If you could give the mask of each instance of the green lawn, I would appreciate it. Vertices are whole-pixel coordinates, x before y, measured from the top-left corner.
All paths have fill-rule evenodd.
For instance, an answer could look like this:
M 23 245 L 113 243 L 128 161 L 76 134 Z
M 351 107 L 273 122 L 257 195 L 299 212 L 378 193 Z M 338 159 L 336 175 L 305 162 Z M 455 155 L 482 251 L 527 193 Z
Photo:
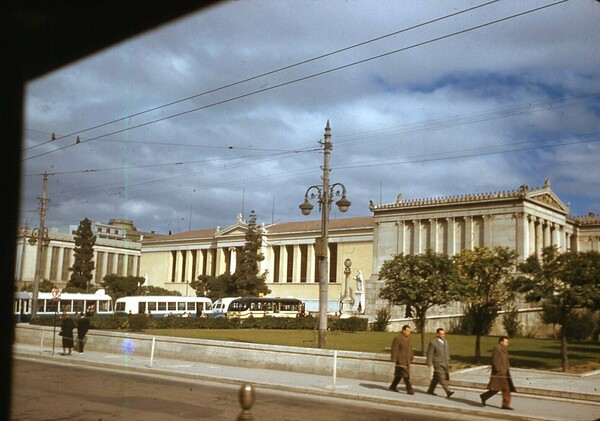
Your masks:
M 304 347 L 316 347 L 318 332 L 309 330 L 227 329 L 161 329 L 159 330 L 145 330 L 143 334 L 162 336 L 170 336 L 243 342 Z M 548 370 L 560 370 L 560 341 L 550 339 L 512 338 L 508 349 L 512 367 L 543 369 Z M 327 348 L 332 349 L 389 354 L 390 345 L 396 333 L 390 332 L 344 332 L 332 331 L 327 334 Z M 600 342 L 595 342 L 569 343 L 569 362 L 572 372 L 582 372 L 600 368 Z M 451 364 L 454 369 L 466 367 L 473 365 L 475 342 L 475 336 L 453 335 L 448 334 L 452 358 Z M 482 364 L 489 364 L 491 350 L 497 343 L 497 337 L 483 337 L 481 344 Z M 411 336 L 416 355 L 420 355 L 420 334 L 412 334 Z M 433 338 L 435 334 L 426 334 L 427 341 Z

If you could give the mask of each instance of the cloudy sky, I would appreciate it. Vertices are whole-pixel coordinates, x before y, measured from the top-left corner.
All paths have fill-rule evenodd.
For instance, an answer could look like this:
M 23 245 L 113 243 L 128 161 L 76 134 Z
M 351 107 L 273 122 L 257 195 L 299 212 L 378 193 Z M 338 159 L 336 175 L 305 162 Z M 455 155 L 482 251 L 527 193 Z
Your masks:
M 113 218 L 131 219 L 139 230 L 166 233 L 231 225 L 239 214 L 255 210 L 260 224 L 305 220 L 298 208 L 308 187 L 321 183 L 323 154 L 320 143 L 328 119 L 332 133 L 331 181 L 345 184 L 352 205 L 346 215 L 332 209 L 331 218 L 371 215 L 368 203 L 394 203 L 398 194 L 410 199 L 512 190 L 523 184 L 541 187 L 547 177 L 555 194 L 571 205 L 572 216 L 600 211 L 600 2 L 594 0 L 486 1 L 384 1 L 380 0 L 274 1 L 249 0 L 223 3 L 130 40 L 31 82 L 27 87 L 23 157 L 21 223 L 37 227 L 43 172 L 49 173 L 47 226 L 75 224 L 86 217 L 103 223 Z M 308 219 L 320 219 L 316 211 Z

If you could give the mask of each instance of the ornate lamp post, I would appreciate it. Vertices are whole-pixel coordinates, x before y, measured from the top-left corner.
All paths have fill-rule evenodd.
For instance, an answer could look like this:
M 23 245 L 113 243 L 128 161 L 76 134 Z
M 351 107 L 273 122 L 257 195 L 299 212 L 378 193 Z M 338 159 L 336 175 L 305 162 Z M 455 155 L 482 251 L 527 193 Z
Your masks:
M 345 280 L 345 291 L 342 300 L 341 318 L 346 318 L 350 317 L 354 315 L 353 307 L 354 303 L 354 300 L 350 292 L 349 281 L 349 277 L 351 273 L 351 268 L 352 262 L 348 257 L 344 262 L 345 270 L 344 268 Z
M 305 194 L 304 202 L 299 207 L 303 215 L 309 215 L 314 207 L 309 201 L 311 199 L 317 199 L 321 213 L 321 238 L 315 243 L 316 253 L 319 260 L 320 277 L 319 282 L 319 325 L 318 348 L 326 348 L 327 328 L 328 276 L 328 228 L 330 207 L 334 197 L 341 197 L 336 203 L 341 212 L 346 212 L 352 203 L 346 197 L 346 189 L 343 184 L 337 183 L 329 186 L 330 156 L 332 148 L 330 138 L 331 138 L 329 120 L 326 125 L 324 139 L 321 143 L 324 150 L 323 181 L 323 185 L 314 185 L 308 188 Z

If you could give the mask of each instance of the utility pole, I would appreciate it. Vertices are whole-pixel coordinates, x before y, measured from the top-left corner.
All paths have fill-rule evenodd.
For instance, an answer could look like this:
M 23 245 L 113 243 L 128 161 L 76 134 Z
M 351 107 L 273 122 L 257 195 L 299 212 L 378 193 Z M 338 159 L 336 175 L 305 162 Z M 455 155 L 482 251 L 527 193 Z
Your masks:
M 346 189 L 344 185 L 340 183 L 335 183 L 331 185 L 329 177 L 330 171 L 330 158 L 332 146 L 331 141 L 331 131 L 328 119 L 325 129 L 324 140 L 318 142 L 323 145 L 324 157 L 322 181 L 322 185 L 315 185 L 308 188 L 305 194 L 305 200 L 299 207 L 303 215 L 309 216 L 314 206 L 309 203 L 309 199 L 318 199 L 319 209 L 321 212 L 321 239 L 316 239 L 315 246 L 316 254 L 319 260 L 319 298 L 318 347 L 324 349 L 327 345 L 327 327 L 328 287 L 329 279 L 328 272 L 329 268 L 328 253 L 328 230 L 330 209 L 334 196 L 342 196 L 336 203 L 341 212 L 346 212 L 352 203 L 346 197 Z
M 45 240 L 45 228 L 46 202 L 49 200 L 46 195 L 48 174 L 45 172 L 43 175 L 43 187 L 42 196 L 37 198 L 40 199 L 40 220 L 37 234 L 37 250 L 33 292 L 31 314 L 31 320 L 36 317 L 40 278 L 40 275 L 42 262 L 43 244 Z

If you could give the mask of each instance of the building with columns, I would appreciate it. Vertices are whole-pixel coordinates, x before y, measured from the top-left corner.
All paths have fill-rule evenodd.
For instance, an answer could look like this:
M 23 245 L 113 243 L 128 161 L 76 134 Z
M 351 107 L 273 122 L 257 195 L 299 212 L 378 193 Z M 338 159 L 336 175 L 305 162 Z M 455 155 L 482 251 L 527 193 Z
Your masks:
M 429 249 L 450 255 L 481 246 L 505 246 L 517 251 L 520 262 L 532 254 L 539 255 L 544 247 L 555 244 L 562 251 L 600 251 L 600 215 L 571 216 L 569 206 L 558 199 L 547 180 L 542 187 L 530 189 L 524 185 L 513 191 L 434 198 L 404 200 L 400 194 L 394 203 L 369 206 L 373 216 L 329 220 L 329 309 L 337 312 L 348 280 L 356 311 L 360 303 L 362 312 L 373 321 L 377 310 L 389 305 L 378 296 L 383 283 L 378 278 L 378 273 L 384 261 L 399 253 L 417 254 Z M 98 285 L 106 274 L 144 276 L 147 280 L 146 285 L 175 290 L 186 296 L 196 295 L 189 283 L 202 275 L 214 276 L 235 271 L 241 249 L 245 243 L 246 223 L 240 214 L 234 224 L 227 227 L 195 230 L 169 235 L 138 232 L 130 221 L 112 220 L 107 224 L 93 224 L 93 231 L 98 235 L 94 259 L 96 266 L 93 282 Z M 266 258 L 260 263 L 260 273 L 264 273 L 272 296 L 303 298 L 314 309 L 318 308 L 319 288 L 319 273 L 315 245 L 321 234 L 321 220 L 259 225 L 262 235 L 262 252 Z M 44 245 L 40 279 L 48 279 L 60 287 L 64 287 L 70 276 L 68 269 L 73 263 L 74 233 L 77 225 L 48 230 L 49 244 Z M 33 233 L 27 229 L 19 232 L 17 239 L 17 261 L 15 278 L 19 287 L 34 280 L 37 246 L 28 243 Z M 458 304 L 433 310 L 429 313 L 435 318 L 456 317 L 461 311 Z M 404 323 L 404 308 L 393 308 L 392 315 L 400 323 Z M 351 273 L 347 280 L 344 272 L 346 259 L 351 259 Z M 538 317 L 531 316 L 533 324 Z
M 110 220 L 108 224 L 92 221 L 92 231 L 97 237 L 96 243 L 94 247 L 94 258 L 95 268 L 93 275 L 92 284 L 99 285 L 106 274 L 116 274 L 120 276 L 140 276 L 141 239 L 155 236 L 156 234 L 139 232 L 130 220 Z M 64 288 L 69 280 L 71 273 L 69 269 L 74 262 L 74 250 L 75 246 L 74 237 L 79 225 L 66 225 L 61 227 L 49 228 L 44 234 L 39 281 L 48 280 L 60 288 Z M 34 282 L 37 260 L 37 230 L 23 227 L 17 234 L 16 272 L 15 276 L 16 286 L 18 290 Z
M 225 228 L 189 231 L 142 241 L 141 271 L 148 274 L 148 284 L 179 291 L 184 295 L 196 295 L 188 284 L 202 275 L 217 276 L 221 274 L 235 272 L 241 249 L 245 243 L 246 223 L 240 214 L 235 223 Z M 321 222 L 317 221 L 291 222 L 258 227 L 262 235 L 262 252 L 266 258 L 260 263 L 259 273 L 267 273 L 266 282 L 272 296 L 286 297 L 293 296 L 311 302 L 319 299 L 319 273 L 315 245 L 321 234 Z M 345 288 L 344 261 L 349 258 L 352 262 L 350 280 L 352 290 L 358 294 L 362 284 L 362 273 L 368 274 L 372 265 L 372 217 L 361 217 L 331 220 L 329 224 L 329 299 L 333 304 L 339 302 Z M 359 303 L 357 298 L 355 306 Z
M 453 255 L 467 249 L 484 246 L 489 247 L 503 246 L 517 251 L 519 263 L 533 254 L 540 256 L 543 247 L 556 245 L 560 251 L 600 251 L 600 218 L 592 214 L 585 217 L 569 216 L 569 206 L 561 201 L 550 188 L 550 184 L 547 179 L 542 187 L 530 189 L 524 184 L 518 190 L 510 191 L 424 199 L 404 200 L 400 194 L 395 203 L 376 205 L 371 203 L 370 208 L 373 213 L 373 261 L 372 274 L 366 286 L 367 316 L 374 318 L 376 310 L 386 305 L 386 301 L 379 298 L 379 292 L 383 285 L 377 275 L 383 263 L 396 254 L 419 254 L 428 249 L 449 255 Z M 460 312 L 460 305 L 453 308 L 435 309 L 429 314 L 440 315 Z M 404 318 L 404 308 L 393 308 L 393 317 Z

